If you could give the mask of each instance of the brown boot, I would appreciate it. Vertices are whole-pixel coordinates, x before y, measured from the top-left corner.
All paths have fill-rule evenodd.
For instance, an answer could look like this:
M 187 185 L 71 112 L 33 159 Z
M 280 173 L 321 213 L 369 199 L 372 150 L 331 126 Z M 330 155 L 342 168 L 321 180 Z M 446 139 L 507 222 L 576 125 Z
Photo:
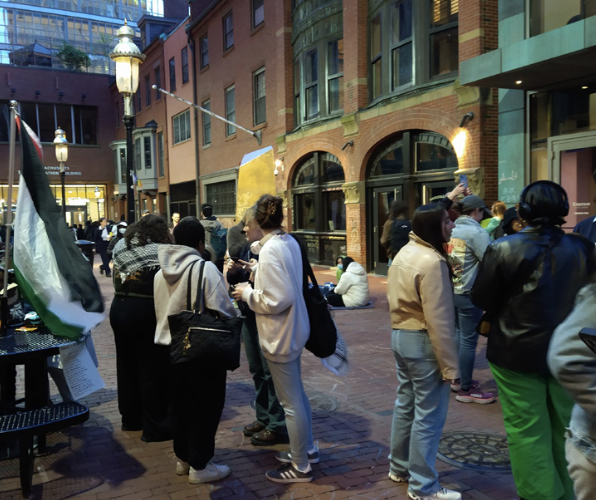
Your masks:
M 265 429 L 252 435 L 251 439 L 251 443 L 256 446 L 270 446 L 278 444 L 285 444 L 289 443 L 289 436 L 285 433 L 276 432 Z
M 259 422 L 258 421 L 254 421 L 254 422 L 250 424 L 245 426 L 243 429 L 243 434 L 248 437 L 250 437 L 259 432 L 265 429 L 265 426 Z

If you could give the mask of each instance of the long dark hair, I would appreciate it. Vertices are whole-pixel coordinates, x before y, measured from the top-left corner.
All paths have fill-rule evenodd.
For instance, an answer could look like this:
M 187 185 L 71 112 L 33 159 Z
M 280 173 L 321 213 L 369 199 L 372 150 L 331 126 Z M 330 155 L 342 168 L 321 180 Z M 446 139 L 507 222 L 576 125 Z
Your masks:
M 407 220 L 408 217 L 409 206 L 407 202 L 395 200 L 391 205 L 389 213 L 389 219 L 396 219 L 401 216 Z
M 442 227 L 446 210 L 442 204 L 438 203 L 433 203 L 421 206 L 415 210 L 412 219 L 412 229 L 415 234 L 423 240 L 433 246 L 447 261 L 447 254 L 444 245 L 447 241 L 444 241 Z
M 134 245 L 143 246 L 149 243 L 171 243 L 172 240 L 167 223 L 162 217 L 156 215 L 150 214 L 143 217 L 133 224 L 129 226 L 124 236 L 127 248 L 131 248 L 133 239 L 135 239 Z

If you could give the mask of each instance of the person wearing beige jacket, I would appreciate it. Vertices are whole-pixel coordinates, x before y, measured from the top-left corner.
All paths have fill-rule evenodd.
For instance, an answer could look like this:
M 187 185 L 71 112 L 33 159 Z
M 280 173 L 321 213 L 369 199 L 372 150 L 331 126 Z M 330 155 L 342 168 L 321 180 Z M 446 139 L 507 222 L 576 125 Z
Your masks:
M 450 238 L 454 225 L 442 204 L 436 203 L 419 207 L 413 215 L 410 239 L 395 258 L 389 270 L 387 293 L 392 325 L 392 348 L 397 364 L 398 387 L 392 425 L 389 461 L 390 465 L 389 478 L 398 483 L 409 482 L 408 497 L 413 500 L 461 500 L 461 493 L 441 487 L 435 466 L 440 437 L 445 423 L 449 401 L 450 383 L 459 383 L 458 352 L 455 339 L 455 323 L 452 280 L 444 245 Z

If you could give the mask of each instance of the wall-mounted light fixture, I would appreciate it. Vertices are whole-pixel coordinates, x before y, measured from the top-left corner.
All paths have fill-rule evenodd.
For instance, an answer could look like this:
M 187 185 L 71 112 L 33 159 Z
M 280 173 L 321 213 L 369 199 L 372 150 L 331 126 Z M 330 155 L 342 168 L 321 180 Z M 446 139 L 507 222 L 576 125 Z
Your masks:
M 35 90 L 35 95 L 38 96 L 42 93 L 41 92 L 40 90 Z
M 81 99 L 83 100 L 87 98 L 85 97 L 87 97 L 85 93 L 84 93 L 82 94 L 81 95 Z
M 11 88 L 10 91 L 11 93 L 11 97 L 15 94 L 17 90 L 15 88 Z
M 279 173 L 279 172 L 280 167 L 283 172 L 284 170 L 284 157 L 282 156 L 275 160 L 274 176 L 275 175 L 276 177 Z
M 60 91 L 58 93 L 59 100 L 60 99 L 64 96 L 64 92 Z
M 343 151 L 349 146 L 353 147 L 354 146 L 354 142 L 355 141 L 351 140 L 349 141 L 343 145 L 342 150 Z
M 469 121 L 473 120 L 474 116 L 473 112 L 468 112 L 463 116 L 459 126 L 461 128 L 465 127 Z

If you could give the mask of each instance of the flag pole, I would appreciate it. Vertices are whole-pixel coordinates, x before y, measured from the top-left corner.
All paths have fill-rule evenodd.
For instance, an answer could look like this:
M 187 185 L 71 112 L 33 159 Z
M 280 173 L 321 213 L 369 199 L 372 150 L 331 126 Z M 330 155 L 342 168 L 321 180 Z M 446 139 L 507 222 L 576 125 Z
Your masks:
M 153 89 L 170 96 L 178 100 L 196 108 L 205 113 L 246 132 L 253 136 L 257 141 L 257 142 L 260 147 L 262 140 L 262 130 L 252 131 L 241 126 L 234 122 L 228 120 L 202 107 L 176 95 L 154 85 L 152 87 Z
M 8 298 L 8 281 L 11 257 L 10 253 L 11 249 L 12 217 L 12 193 L 13 185 L 16 132 L 17 101 L 11 100 L 9 104 L 10 110 L 10 125 L 9 148 L 8 190 L 7 194 L 8 208 L 5 222 L 6 228 L 5 256 L 3 282 L 3 293 L 0 299 L 0 311 L 1 325 L 0 333 L 2 336 L 6 335 L 9 321 Z

